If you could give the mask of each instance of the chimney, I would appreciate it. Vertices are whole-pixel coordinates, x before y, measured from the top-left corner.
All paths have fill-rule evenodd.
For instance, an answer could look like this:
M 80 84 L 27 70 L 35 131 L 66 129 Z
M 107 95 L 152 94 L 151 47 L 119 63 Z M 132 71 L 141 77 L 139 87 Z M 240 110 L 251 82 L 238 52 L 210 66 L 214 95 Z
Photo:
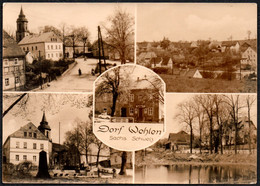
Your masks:
M 137 77 L 137 81 L 139 81 L 139 77 Z

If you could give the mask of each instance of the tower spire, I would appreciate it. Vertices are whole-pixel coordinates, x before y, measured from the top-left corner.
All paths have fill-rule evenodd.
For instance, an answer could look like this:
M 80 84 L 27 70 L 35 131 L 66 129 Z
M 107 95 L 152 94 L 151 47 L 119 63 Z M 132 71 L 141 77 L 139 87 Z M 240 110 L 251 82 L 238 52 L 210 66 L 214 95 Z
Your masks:
M 23 16 L 24 16 L 23 9 L 22 8 L 22 4 L 21 6 L 20 15 Z

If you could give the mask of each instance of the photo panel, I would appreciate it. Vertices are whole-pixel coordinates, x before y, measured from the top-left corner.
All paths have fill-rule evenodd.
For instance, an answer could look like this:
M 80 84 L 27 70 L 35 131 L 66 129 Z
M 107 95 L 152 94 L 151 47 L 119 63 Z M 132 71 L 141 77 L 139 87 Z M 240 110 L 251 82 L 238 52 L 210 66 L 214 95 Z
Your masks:
M 133 163 L 132 152 L 124 152 L 108 147 L 95 136 L 92 129 L 92 94 L 76 94 L 24 93 L 3 93 L 3 108 L 4 112 L 3 119 L 3 129 L 2 133 L 3 139 L 3 158 L 2 167 L 3 183 L 24 183 L 28 184 L 37 183 L 51 184 L 94 183 L 133 183 Z
M 148 148 L 135 152 L 135 178 L 134 183 L 143 184 L 155 183 L 160 184 L 245 184 L 256 183 L 257 179 L 257 94 L 166 94 L 167 101 L 166 110 L 166 126 L 167 130 L 164 136 L 156 143 Z
M 224 93 L 238 93 L 242 92 L 247 93 L 256 93 L 257 87 L 257 4 L 253 3 L 155 3 L 141 3 L 137 5 L 137 35 L 136 52 L 137 64 L 145 66 L 159 74 L 166 84 L 166 92 Z
M 135 17 L 135 4 L 101 3 L 5 3 L 3 9 L 3 91 L 21 91 L 44 92 L 92 92 L 93 82 L 101 73 L 115 65 L 130 63 L 134 63 Z

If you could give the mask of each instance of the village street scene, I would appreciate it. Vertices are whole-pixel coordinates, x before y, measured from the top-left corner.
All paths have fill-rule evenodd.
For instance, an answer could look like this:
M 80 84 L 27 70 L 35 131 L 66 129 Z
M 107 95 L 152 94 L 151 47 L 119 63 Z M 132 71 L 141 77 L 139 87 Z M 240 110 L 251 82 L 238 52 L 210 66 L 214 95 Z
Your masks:
M 110 69 L 104 73 L 95 81 L 94 110 L 94 132 L 99 139 L 110 146 L 117 149 L 132 151 L 142 149 L 151 145 L 158 141 L 165 131 L 164 122 L 164 117 L 165 109 L 164 104 L 165 88 L 165 84 L 159 76 L 149 69 L 139 65 L 132 65 L 128 65 L 120 66 Z
M 256 93 L 257 87 L 257 13 L 256 4 L 176 4 L 173 3 L 169 4 L 161 4 L 157 6 L 153 4 L 137 4 L 137 47 L 136 52 L 137 64 L 144 65 L 160 75 L 167 85 L 167 92 L 190 92 L 223 93 L 227 92 L 231 93 L 242 92 Z
M 166 110 L 166 124 L 167 132 L 155 145 L 135 153 L 135 183 L 156 183 L 189 184 L 243 184 L 256 183 L 257 179 L 257 98 L 256 94 L 199 94 L 195 95 L 189 94 L 184 95 L 176 94 L 166 94 L 167 101 Z
M 3 138 L 2 150 L 3 154 L 2 169 L 2 183 L 102 183 L 133 183 L 132 153 L 113 149 L 105 145 L 93 134 L 92 127 L 92 105 L 93 99 L 91 94 L 56 94 L 15 93 L 4 93 L 3 98 L 3 113 L 2 117 L 3 123 L 3 130 L 2 134 Z
M 114 66 L 134 62 L 134 6 L 129 4 L 116 5 L 114 4 L 84 4 L 52 3 L 51 6 L 47 3 L 6 3 L 3 8 L 3 91 L 23 91 L 46 92 L 91 92 L 93 89 L 93 82 L 104 71 Z M 124 28 L 120 32 L 116 32 L 121 25 Z M 96 17 L 97 10 L 101 13 Z M 70 10 L 68 14 L 68 6 Z

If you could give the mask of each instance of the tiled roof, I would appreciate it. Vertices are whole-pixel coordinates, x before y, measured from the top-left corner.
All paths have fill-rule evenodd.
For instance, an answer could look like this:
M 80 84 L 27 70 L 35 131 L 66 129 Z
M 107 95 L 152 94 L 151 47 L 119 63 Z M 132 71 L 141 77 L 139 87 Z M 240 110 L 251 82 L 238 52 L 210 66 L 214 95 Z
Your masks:
M 26 44 L 36 43 L 45 42 L 56 42 L 54 43 L 60 42 L 58 43 L 62 42 L 60 38 L 55 34 L 52 32 L 46 32 L 48 33 L 44 33 L 37 35 L 29 35 L 23 38 L 19 43 L 19 45 Z M 55 38 L 57 39 L 57 41 L 53 41 L 50 39 Z
M 170 57 L 164 57 L 162 61 L 162 65 L 168 65 L 168 63 L 170 59 Z
M 36 126 L 31 122 L 29 122 L 29 123 L 25 125 L 15 132 L 10 135 L 9 137 L 22 138 L 28 138 L 35 139 L 33 136 L 33 133 L 36 133 L 37 134 L 37 138 L 36 139 L 43 140 L 48 140 L 48 138 L 38 130 Z M 29 137 L 29 136 L 28 132 L 32 132 L 32 137 Z M 24 132 L 27 132 L 27 137 L 24 137 Z
M 25 56 L 25 55 L 24 51 L 20 48 L 13 38 L 9 35 L 8 34 L 7 32 L 3 30 L 3 37 L 2 35 L 3 41 L 3 58 L 8 57 L 16 57 Z
M 181 131 L 177 133 L 170 133 L 169 136 L 168 141 L 173 142 L 189 143 L 189 141 L 190 135 L 188 134 L 184 131 Z

